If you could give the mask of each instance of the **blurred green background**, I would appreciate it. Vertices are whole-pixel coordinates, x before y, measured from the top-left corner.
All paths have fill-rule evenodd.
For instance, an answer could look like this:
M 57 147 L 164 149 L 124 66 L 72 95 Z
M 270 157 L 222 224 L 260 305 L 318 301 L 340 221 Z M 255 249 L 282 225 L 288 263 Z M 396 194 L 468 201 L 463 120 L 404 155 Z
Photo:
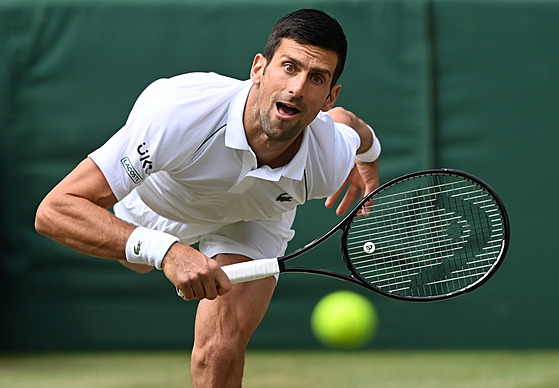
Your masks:
M 212 71 L 246 80 L 254 55 L 263 49 L 268 32 L 279 17 L 298 8 L 321 8 L 339 20 L 348 35 L 349 53 L 339 102 L 371 123 L 382 142 L 381 181 L 409 172 L 434 166 L 467 170 L 488 182 L 500 195 L 508 208 L 513 239 L 506 261 L 492 280 L 471 294 L 443 302 L 414 304 L 387 299 L 332 279 L 293 274 L 282 276 L 267 316 L 249 346 L 253 349 L 319 349 L 308 325 L 313 307 L 322 296 L 340 288 L 364 293 L 376 306 L 381 320 L 372 349 L 522 349 L 559 347 L 557 298 L 558 238 L 557 178 L 559 135 L 559 0 L 331 0 L 267 2 L 256 0 L 165 0 L 154 2 L 143 0 L 1 0 L 0 5 L 0 155 L 1 174 L 0 351 L 119 350 L 187 349 L 191 346 L 196 303 L 181 301 L 161 271 L 139 276 L 114 262 L 85 257 L 36 234 L 33 227 L 35 209 L 45 194 L 77 164 L 121 127 L 139 93 L 155 79 L 193 71 Z M 318 200 L 301 207 L 290 251 L 323 234 L 339 219 Z M 301 259 L 307 264 L 341 268 L 338 242 L 335 238 Z

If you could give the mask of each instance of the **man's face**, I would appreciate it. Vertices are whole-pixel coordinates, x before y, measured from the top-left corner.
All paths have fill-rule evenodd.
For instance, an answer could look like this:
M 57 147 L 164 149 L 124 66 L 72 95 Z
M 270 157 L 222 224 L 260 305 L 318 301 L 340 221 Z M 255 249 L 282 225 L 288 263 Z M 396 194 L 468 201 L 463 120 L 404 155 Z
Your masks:
M 338 95 L 341 85 L 336 85 L 331 89 L 332 78 L 338 62 L 338 55 L 334 52 L 310 45 L 300 44 L 290 39 L 283 39 L 272 59 L 268 61 L 260 54 L 256 56 L 251 73 L 251 77 L 257 90 L 257 94 L 255 119 L 262 129 L 270 140 L 284 142 L 296 138 L 316 117 L 320 110 L 326 111 L 332 108 Z

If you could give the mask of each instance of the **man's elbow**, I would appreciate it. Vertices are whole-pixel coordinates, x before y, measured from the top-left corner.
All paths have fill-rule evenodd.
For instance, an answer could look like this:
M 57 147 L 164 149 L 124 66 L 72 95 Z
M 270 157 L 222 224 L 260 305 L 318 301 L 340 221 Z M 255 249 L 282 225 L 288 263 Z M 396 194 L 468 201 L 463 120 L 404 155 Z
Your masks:
M 50 238 L 53 234 L 52 209 L 43 201 L 39 206 L 36 212 L 34 225 L 37 232 L 42 235 Z

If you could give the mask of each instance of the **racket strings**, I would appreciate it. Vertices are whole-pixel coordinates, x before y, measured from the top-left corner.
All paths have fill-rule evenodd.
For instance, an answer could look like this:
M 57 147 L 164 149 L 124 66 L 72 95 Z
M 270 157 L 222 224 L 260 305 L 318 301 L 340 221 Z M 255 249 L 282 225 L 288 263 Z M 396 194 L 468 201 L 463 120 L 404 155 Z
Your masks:
M 441 175 L 415 177 L 392 186 L 377 194 L 365 210 L 366 215 L 354 219 L 347 237 L 347 252 L 352 265 L 361 278 L 382 291 L 414 297 L 437 295 L 457 291 L 481 279 L 495 263 L 502 248 L 504 229 L 501 213 L 493 198 L 483 187 L 462 177 Z

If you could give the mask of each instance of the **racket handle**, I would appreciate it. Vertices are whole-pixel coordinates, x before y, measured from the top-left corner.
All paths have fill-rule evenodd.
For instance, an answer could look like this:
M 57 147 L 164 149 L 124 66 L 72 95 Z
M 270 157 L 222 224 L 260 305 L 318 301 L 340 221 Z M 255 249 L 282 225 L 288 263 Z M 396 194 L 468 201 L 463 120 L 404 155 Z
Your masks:
M 275 275 L 280 273 L 279 263 L 276 257 L 271 259 L 264 259 L 254 260 L 223 266 L 222 269 L 226 274 L 230 280 L 232 284 L 241 283 L 264 278 Z M 177 295 L 181 297 L 185 296 L 180 289 L 176 288 Z
M 280 273 L 278 261 L 275 257 L 271 259 L 261 259 L 248 261 L 225 266 L 221 267 L 229 278 L 232 284 L 240 283 L 264 278 L 275 275 Z

